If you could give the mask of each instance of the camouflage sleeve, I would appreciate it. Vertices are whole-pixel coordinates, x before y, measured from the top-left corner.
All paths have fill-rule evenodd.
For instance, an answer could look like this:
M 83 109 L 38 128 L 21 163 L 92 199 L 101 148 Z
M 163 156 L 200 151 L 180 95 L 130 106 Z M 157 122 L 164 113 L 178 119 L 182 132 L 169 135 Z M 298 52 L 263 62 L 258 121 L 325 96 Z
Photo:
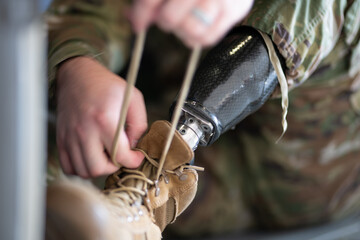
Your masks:
M 344 32 L 350 38 L 357 35 L 359 31 L 357 27 L 360 15 L 359 4 L 358 0 L 351 1 L 343 0 L 320 0 L 316 1 L 308 0 L 256 0 L 254 4 L 253 8 L 244 24 L 250 25 L 270 35 L 273 41 L 286 61 L 286 76 L 288 83 L 290 89 L 297 86 L 307 79 L 314 71 L 319 64 L 331 51 Z M 348 43 L 351 45 L 353 40 L 349 39 Z M 348 10 L 351 12 L 352 16 L 348 16 Z
M 112 71 L 118 71 L 125 61 L 128 55 L 129 44 L 131 35 L 129 25 L 124 13 L 126 5 L 129 1 L 119 0 L 54 0 L 50 6 L 45 16 L 48 26 L 48 36 L 49 40 L 48 51 L 48 75 L 50 90 L 50 98 L 53 94 L 54 90 L 54 81 L 57 69 L 60 63 L 70 58 L 77 56 L 91 56 L 107 67 Z
M 360 59 L 360 0 L 354 0 L 352 4 L 347 8 L 345 21 L 344 24 L 344 31 L 345 39 L 346 43 L 352 47 L 352 52 L 350 61 L 350 75 L 353 76 L 360 72 L 360 63 L 359 65 Z

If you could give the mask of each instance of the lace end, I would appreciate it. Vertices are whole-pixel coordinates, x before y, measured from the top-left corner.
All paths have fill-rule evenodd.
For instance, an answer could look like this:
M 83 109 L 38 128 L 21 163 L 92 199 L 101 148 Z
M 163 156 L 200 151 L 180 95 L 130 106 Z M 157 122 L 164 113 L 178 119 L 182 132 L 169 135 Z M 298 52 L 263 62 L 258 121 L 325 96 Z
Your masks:
M 282 113 L 282 123 L 283 131 L 280 137 L 277 139 L 276 144 L 281 140 L 285 133 L 287 129 L 288 124 L 287 123 L 286 117 L 288 112 L 288 107 L 289 103 L 288 92 L 289 91 L 287 81 L 279 60 L 277 55 L 276 55 L 274 47 L 272 42 L 269 36 L 260 31 L 258 31 L 261 35 L 263 38 L 266 45 L 267 46 L 270 60 L 276 72 L 278 80 L 280 85 L 281 93 L 281 97 L 282 99 L 281 104 L 283 112 Z

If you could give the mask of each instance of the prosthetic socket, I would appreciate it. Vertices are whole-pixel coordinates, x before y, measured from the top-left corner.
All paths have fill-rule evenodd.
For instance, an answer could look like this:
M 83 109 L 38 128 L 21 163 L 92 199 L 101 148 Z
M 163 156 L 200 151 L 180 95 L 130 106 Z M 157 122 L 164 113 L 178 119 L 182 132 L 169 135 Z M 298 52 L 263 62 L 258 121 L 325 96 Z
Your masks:
M 177 129 L 185 140 L 194 151 L 198 145 L 205 146 L 212 144 L 221 134 L 230 129 L 246 117 L 260 108 L 270 96 L 274 90 L 278 82 L 275 71 L 269 59 L 267 48 L 261 36 L 257 30 L 246 26 L 242 26 L 235 29 L 231 32 L 214 48 L 209 52 L 198 68 L 195 74 L 188 96 L 182 109 L 182 115 L 178 125 Z

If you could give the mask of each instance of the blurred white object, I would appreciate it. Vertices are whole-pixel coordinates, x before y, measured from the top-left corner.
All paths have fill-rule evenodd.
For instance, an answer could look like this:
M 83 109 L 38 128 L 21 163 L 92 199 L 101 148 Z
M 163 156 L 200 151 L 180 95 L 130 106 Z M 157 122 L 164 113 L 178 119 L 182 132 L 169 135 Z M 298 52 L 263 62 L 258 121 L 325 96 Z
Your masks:
M 46 164 L 45 158 L 46 134 L 46 106 L 45 53 L 46 47 L 45 28 L 42 24 L 39 9 L 39 0 L 0 0 L 0 159 L 1 163 L 0 172 L 0 239 L 15 240 L 38 240 L 43 238 L 45 184 Z

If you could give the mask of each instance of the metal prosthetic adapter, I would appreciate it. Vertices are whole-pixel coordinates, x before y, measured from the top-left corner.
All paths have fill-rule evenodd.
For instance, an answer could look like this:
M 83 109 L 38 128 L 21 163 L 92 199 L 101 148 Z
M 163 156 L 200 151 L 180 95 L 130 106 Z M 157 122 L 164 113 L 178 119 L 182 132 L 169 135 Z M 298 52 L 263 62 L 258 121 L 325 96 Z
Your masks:
M 182 110 L 182 115 L 178 125 L 177 129 L 185 140 L 194 151 L 198 145 L 205 146 L 212 144 L 221 134 L 230 129 L 250 114 L 258 110 L 266 101 L 270 96 L 278 83 L 276 73 L 269 59 L 268 50 L 262 37 L 256 29 L 246 26 L 242 26 L 235 29 L 231 32 L 214 48 L 209 52 L 196 71 L 189 93 Z

